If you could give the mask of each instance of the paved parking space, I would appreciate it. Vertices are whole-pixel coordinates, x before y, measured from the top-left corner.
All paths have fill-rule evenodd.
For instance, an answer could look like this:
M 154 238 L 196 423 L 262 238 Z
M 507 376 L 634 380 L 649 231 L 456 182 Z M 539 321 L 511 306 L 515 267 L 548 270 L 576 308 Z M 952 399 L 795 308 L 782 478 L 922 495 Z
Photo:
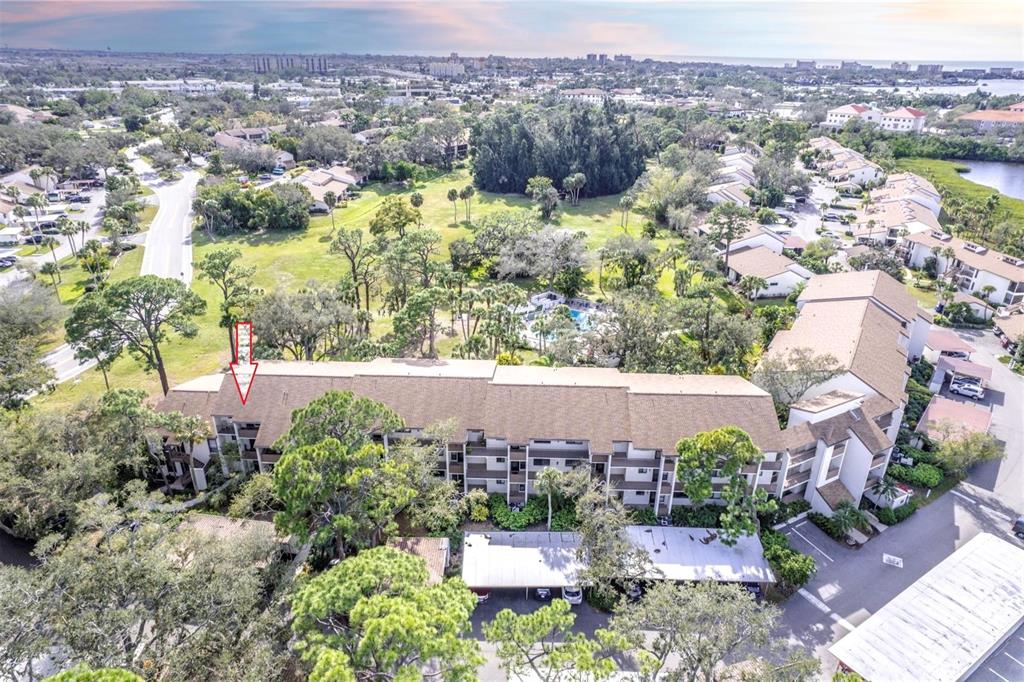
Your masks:
M 528 598 L 526 589 L 516 589 L 514 590 L 493 590 L 486 601 L 478 604 L 472 616 L 473 635 L 478 638 L 482 638 L 481 624 L 492 620 L 498 612 L 508 609 L 520 614 L 531 613 L 551 602 L 549 601 L 540 601 L 534 598 L 532 589 Z M 596 610 L 585 602 L 571 607 L 576 618 L 574 631 L 592 634 L 596 630 L 607 625 L 608 615 Z M 559 599 L 560 590 L 552 589 L 553 599 Z
M 966 678 L 967 682 L 1018 682 L 1024 679 L 1024 625 L 1022 625 L 997 649 L 981 664 L 973 674 Z

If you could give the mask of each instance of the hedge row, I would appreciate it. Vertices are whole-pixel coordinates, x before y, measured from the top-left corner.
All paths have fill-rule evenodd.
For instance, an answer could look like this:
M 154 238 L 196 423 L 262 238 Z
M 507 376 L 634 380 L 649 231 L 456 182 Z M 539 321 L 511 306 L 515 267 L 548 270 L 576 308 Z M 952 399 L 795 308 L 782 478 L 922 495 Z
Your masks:
M 526 503 L 521 511 L 516 511 L 510 508 L 501 494 L 493 494 L 490 498 L 490 508 L 491 518 L 495 525 L 506 530 L 520 531 L 531 525 L 545 521 L 547 517 L 546 501 L 536 497 L 532 498 Z
M 913 498 L 903 505 L 894 509 L 885 507 L 877 509 L 875 514 L 882 523 L 888 526 L 895 525 L 909 518 L 917 510 L 917 500 Z
M 943 473 L 941 469 L 933 465 L 925 463 L 920 463 L 911 467 L 895 464 L 889 466 L 886 473 L 893 478 L 919 487 L 928 488 L 934 488 L 943 480 Z

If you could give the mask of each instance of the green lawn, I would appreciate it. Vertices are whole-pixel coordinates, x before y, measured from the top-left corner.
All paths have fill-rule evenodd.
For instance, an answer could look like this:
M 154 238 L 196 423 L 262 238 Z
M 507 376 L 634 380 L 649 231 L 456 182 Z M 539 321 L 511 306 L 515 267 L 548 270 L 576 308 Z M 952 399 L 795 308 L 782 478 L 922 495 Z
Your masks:
M 959 174 L 956 169 L 963 165 L 959 162 L 924 158 L 900 158 L 896 162 L 899 169 L 916 173 L 930 180 L 938 189 L 977 203 L 984 204 L 988 197 L 999 192 L 993 188 L 970 181 L 970 173 Z M 1024 200 L 1018 199 L 1000 194 L 1000 202 L 996 214 L 996 222 L 1009 221 L 1017 225 L 1024 223 Z
M 341 258 L 328 253 L 332 230 L 330 216 L 319 216 L 312 220 L 309 229 L 301 233 L 267 233 L 210 238 L 201 228 L 194 233 L 194 262 L 215 249 L 229 246 L 241 249 L 245 255 L 245 263 L 255 267 L 254 284 L 266 290 L 282 289 L 295 290 L 312 280 L 333 283 L 345 275 L 345 266 Z M 460 189 L 472 181 L 468 169 L 458 169 L 407 189 L 377 185 L 363 189 L 360 197 L 335 209 L 334 222 L 337 227 L 367 229 L 369 221 L 386 196 L 393 194 L 411 195 L 415 190 L 424 195 L 423 226 L 440 231 L 443 239 L 439 257 L 448 259 L 447 245 L 457 237 L 472 235 L 462 202 L 458 201 L 459 221 L 455 220 L 453 205 L 445 198 L 449 188 Z M 191 288 L 208 302 L 208 312 L 198 321 L 199 333 L 194 339 L 183 340 L 172 335 L 162 348 L 171 385 L 205 373 L 211 373 L 225 368 L 230 359 L 226 331 L 219 327 L 219 294 L 213 286 L 196 278 Z M 565 207 L 557 216 L 558 226 L 583 230 L 588 233 L 588 245 L 594 250 L 611 237 L 622 232 L 620 225 L 619 195 L 582 200 L 579 207 Z M 67 405 L 103 390 L 102 377 L 98 370 L 90 370 L 74 380 L 61 385 L 55 392 L 41 401 L 48 405 Z M 110 373 L 111 385 L 143 388 L 155 396 L 159 391 L 159 379 L 155 373 L 142 373 L 137 363 L 126 356 L 115 364 Z M 469 209 L 474 220 L 499 211 L 531 208 L 531 201 L 520 195 L 505 195 L 477 192 Z M 138 274 L 142 248 L 125 255 L 139 260 L 131 264 L 123 259 L 113 276 L 117 278 Z M 75 299 L 81 282 L 66 274 L 61 298 Z M 456 339 L 441 339 L 438 344 L 441 354 L 450 353 Z M 672 272 L 665 272 L 659 285 L 666 292 L 672 291 Z M 390 330 L 389 321 L 377 319 L 373 329 L 376 335 Z M 630 231 L 637 236 L 642 220 L 638 214 L 630 216 Z M 660 237 L 656 242 L 661 249 L 670 241 Z M 524 360 L 533 359 L 533 354 L 525 353 Z

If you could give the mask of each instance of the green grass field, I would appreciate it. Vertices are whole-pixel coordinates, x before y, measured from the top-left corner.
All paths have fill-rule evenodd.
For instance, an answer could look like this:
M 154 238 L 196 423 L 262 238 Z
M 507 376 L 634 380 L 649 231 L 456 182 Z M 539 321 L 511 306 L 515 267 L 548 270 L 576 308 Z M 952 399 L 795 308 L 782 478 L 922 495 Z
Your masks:
M 962 166 L 959 162 L 924 158 L 903 158 L 896 161 L 899 169 L 916 173 L 930 180 L 938 189 L 977 203 L 984 204 L 988 197 L 999 192 L 993 188 L 970 181 L 970 173 L 959 174 L 955 168 Z M 1000 194 L 1001 199 L 995 217 L 996 222 L 1009 221 L 1016 225 L 1024 224 L 1024 200 L 1018 199 Z
M 333 223 L 328 215 L 313 218 L 308 230 L 301 233 L 265 233 L 210 237 L 200 228 L 194 232 L 194 262 L 216 248 L 235 247 L 244 251 L 246 264 L 255 267 L 254 283 L 265 290 L 296 290 L 311 280 L 334 282 L 346 274 L 344 261 L 328 253 Z M 448 259 L 448 243 L 471 233 L 462 202 L 458 202 L 458 221 L 446 194 L 450 188 L 460 189 L 472 181 L 468 169 L 458 169 L 407 189 L 377 185 L 364 188 L 359 198 L 335 209 L 334 224 L 338 227 L 365 229 L 384 197 L 393 194 L 411 195 L 415 190 L 424 195 L 423 226 L 439 231 L 444 239 L 438 257 Z M 208 302 L 208 311 L 198 322 L 199 332 L 196 338 L 185 340 L 172 336 L 162 349 L 172 385 L 204 373 L 219 371 L 230 362 L 226 330 L 219 328 L 219 293 L 208 283 L 195 278 L 191 288 Z M 610 238 L 621 233 L 619 195 L 582 200 L 579 207 L 565 206 L 556 217 L 558 226 L 587 231 L 589 247 L 594 250 Z M 45 405 L 68 405 L 104 389 L 99 370 L 89 370 L 42 399 Z M 532 208 L 530 200 L 520 195 L 501 195 L 478 191 L 469 209 L 474 222 L 487 215 L 502 211 Z M 110 371 L 110 385 L 140 387 L 155 395 L 160 391 L 156 373 L 141 373 L 139 365 L 125 355 Z M 61 295 L 66 304 L 78 299 L 85 273 L 65 271 Z M 142 253 L 141 248 L 125 254 L 112 276 L 119 279 L 138 273 Z M 391 328 L 388 320 L 376 320 L 374 334 L 386 333 Z M 456 340 L 443 338 L 438 344 L 442 354 L 450 352 Z M 639 215 L 630 216 L 630 232 L 638 234 L 642 221 Z M 660 284 L 665 291 L 671 291 L 672 273 L 666 271 Z M 662 249 L 670 240 L 661 237 L 656 242 Z M 153 220 L 148 207 L 142 221 Z

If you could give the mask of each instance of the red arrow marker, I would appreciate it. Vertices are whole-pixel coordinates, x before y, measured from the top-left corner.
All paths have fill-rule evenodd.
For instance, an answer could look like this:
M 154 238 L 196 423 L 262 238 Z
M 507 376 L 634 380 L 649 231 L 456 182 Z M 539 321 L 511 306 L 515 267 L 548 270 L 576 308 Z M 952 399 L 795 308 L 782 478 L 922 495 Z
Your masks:
M 237 390 L 242 404 L 245 405 L 251 389 L 259 362 L 252 362 L 252 322 L 235 322 L 235 357 L 230 367 Z

